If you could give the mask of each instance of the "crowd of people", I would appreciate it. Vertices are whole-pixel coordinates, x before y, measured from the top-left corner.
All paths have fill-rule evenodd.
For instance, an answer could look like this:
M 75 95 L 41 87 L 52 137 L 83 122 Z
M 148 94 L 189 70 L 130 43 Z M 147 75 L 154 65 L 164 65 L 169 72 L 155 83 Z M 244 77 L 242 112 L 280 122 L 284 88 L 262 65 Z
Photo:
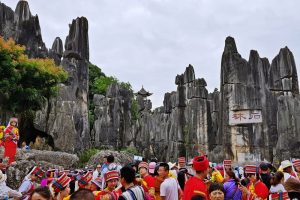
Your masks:
M 4 146 L 4 159 L 1 159 L 0 166 L 0 200 L 12 198 L 26 200 L 129 200 L 201 200 L 203 199 L 220 200 L 224 199 L 229 200 L 276 199 L 274 200 L 300 199 L 300 160 L 297 159 L 292 162 L 288 160 L 282 161 L 279 169 L 275 169 L 270 163 L 263 162 L 258 165 L 246 165 L 242 167 L 233 167 L 231 160 L 224 160 L 222 164 L 217 165 L 216 163 L 209 162 L 208 157 L 204 155 L 194 157 L 189 163 L 185 157 L 179 157 L 177 163 L 170 163 L 158 162 L 155 158 L 148 162 L 145 160 L 121 166 L 115 163 L 114 156 L 108 155 L 104 157 L 104 162 L 97 165 L 95 169 L 72 170 L 58 169 L 45 169 L 40 166 L 33 166 L 15 191 L 6 185 L 7 176 L 6 171 L 7 167 L 15 164 L 16 151 L 19 138 L 19 131 L 17 127 L 18 122 L 17 118 L 11 118 L 7 127 L 0 126 L 0 146 Z
M 148 163 L 144 160 L 122 166 L 116 164 L 112 155 L 109 155 L 104 157 L 104 163 L 99 163 L 94 169 L 74 170 L 50 169 L 44 170 L 40 167 L 36 166 L 31 169 L 20 185 L 19 189 L 13 190 L 6 185 L 6 181 L 5 166 L 0 171 L 0 199 L 7 199 L 12 198 L 30 200 L 144 200 L 204 200 L 208 199 L 215 200 L 220 200 L 224 199 L 229 200 L 276 199 L 281 200 L 292 199 L 300 199 L 300 160 L 295 160 L 291 162 L 288 160 L 282 161 L 279 169 L 275 169 L 270 163 L 263 162 L 258 165 L 246 165 L 243 167 L 233 167 L 230 159 L 225 161 L 221 164 L 211 163 L 205 155 L 195 157 L 188 163 L 185 157 L 178 158 L 178 163 L 170 163 L 158 162 L 154 159 Z

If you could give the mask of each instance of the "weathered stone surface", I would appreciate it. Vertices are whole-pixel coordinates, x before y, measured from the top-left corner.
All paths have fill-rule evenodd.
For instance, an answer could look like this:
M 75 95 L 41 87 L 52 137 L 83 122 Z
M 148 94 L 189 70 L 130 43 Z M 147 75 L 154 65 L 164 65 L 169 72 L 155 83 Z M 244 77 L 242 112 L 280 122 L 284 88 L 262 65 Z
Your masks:
M 224 52 L 222 57 L 221 76 L 221 94 L 219 124 L 220 128 L 216 138 L 222 138 L 222 141 L 218 141 L 224 150 L 224 157 L 233 159 L 240 162 L 244 162 L 248 159 L 263 160 L 273 160 L 273 158 L 280 160 L 292 157 L 299 157 L 299 152 L 289 148 L 299 144 L 299 137 L 297 128 L 293 124 L 297 124 L 298 100 L 298 94 L 299 94 L 297 74 L 293 54 L 286 48 L 280 50 L 279 55 L 274 58 L 271 65 L 266 58 L 260 58 L 258 52 L 251 50 L 249 58 L 249 62 L 242 58 L 238 52 L 233 38 L 228 37 L 225 42 Z M 229 110 L 261 110 L 262 114 L 262 123 L 254 124 L 242 124 L 234 126 L 229 125 Z
M 131 112 L 132 96 L 133 96 L 132 92 L 121 88 L 116 83 L 109 86 L 107 90 L 107 97 L 99 95 L 94 95 L 95 115 L 95 119 L 94 126 L 92 132 L 92 136 L 94 139 L 94 145 L 97 147 L 106 146 L 111 147 L 115 147 L 116 149 L 120 149 L 129 145 L 131 140 L 133 139 L 131 131 Z
M 29 172 L 30 168 L 34 166 L 39 166 L 46 170 L 49 168 L 60 168 L 71 169 L 77 166 L 79 159 L 76 155 L 72 154 L 68 154 L 63 152 L 43 151 L 35 150 L 30 150 L 28 153 L 18 149 L 16 157 L 16 164 L 11 166 L 7 169 L 7 173 L 8 177 L 7 183 L 10 187 L 15 188 L 19 188 L 20 184 L 24 178 Z M 4 156 L 3 155 L 3 150 L 4 149 L 0 148 L 0 157 Z
M 16 8 L 14 13 L 10 8 L 1 3 L 0 10 L 1 14 L 0 21 L 1 22 L 0 29 L 1 36 L 7 39 L 11 37 L 15 40 L 18 44 L 25 45 L 26 49 L 26 53 L 31 57 L 40 57 L 45 58 L 48 54 L 47 49 L 42 39 L 38 16 L 32 16 L 30 11 L 29 6 L 27 1 L 19 1 Z
M 104 156 L 113 155 L 115 159 L 115 163 L 123 166 L 130 163 L 134 163 L 133 162 L 134 155 L 122 151 L 120 152 L 108 150 L 102 150 L 95 155 L 91 157 L 87 164 L 89 166 L 95 166 L 100 163 L 103 163 L 104 161 Z
M 89 52 L 88 29 L 88 23 L 87 19 L 83 17 L 73 20 L 70 26 L 70 30 L 65 43 L 65 51 L 63 51 L 63 45 L 60 38 L 56 38 L 49 53 L 44 44 L 42 39 L 38 16 L 32 16 L 27 1 L 19 1 L 14 12 L 3 4 L 0 4 L 1 15 L 0 18 L 1 23 L 0 28 L 0 33 L 6 38 L 12 37 L 18 44 L 26 45 L 26 53 L 31 57 L 44 57 L 48 56 L 54 59 L 57 64 L 61 64 L 68 73 L 69 78 L 66 84 L 60 85 L 58 96 L 47 101 L 42 109 L 36 113 L 36 117 L 34 120 L 34 125 L 37 130 L 42 131 L 52 136 L 55 148 L 65 151 L 73 152 L 90 147 L 90 134 L 88 118 L 88 66 Z M 61 59 L 64 54 L 64 60 Z
M 45 129 L 45 131 L 52 136 L 54 143 L 56 149 L 69 152 L 77 152 L 90 147 L 90 142 L 91 144 L 88 116 L 88 68 L 88 39 L 87 20 L 84 18 L 78 18 L 71 23 L 69 35 L 66 40 L 66 50 L 64 53 L 64 57 L 60 64 L 68 73 L 69 77 L 67 83 L 60 85 L 59 94 L 58 96 L 50 100 L 41 111 L 37 112 L 35 123 L 35 127 Z M 59 62 L 62 55 L 62 43 L 60 39 L 56 38 L 51 51 L 56 57 L 55 61 Z M 38 126 L 45 121 L 45 126 Z
M 86 18 L 84 17 L 78 17 L 72 21 L 72 23 L 70 26 L 70 30 L 69 34 L 66 39 L 64 57 L 68 57 L 71 53 L 77 54 L 80 56 L 76 58 L 78 59 L 89 60 L 89 51 L 88 26 L 88 22 Z
M 56 65 L 60 65 L 62 56 L 63 54 L 63 45 L 62 41 L 58 36 L 54 41 L 52 47 L 49 51 L 49 57 L 54 59 L 54 60 L 56 64 Z

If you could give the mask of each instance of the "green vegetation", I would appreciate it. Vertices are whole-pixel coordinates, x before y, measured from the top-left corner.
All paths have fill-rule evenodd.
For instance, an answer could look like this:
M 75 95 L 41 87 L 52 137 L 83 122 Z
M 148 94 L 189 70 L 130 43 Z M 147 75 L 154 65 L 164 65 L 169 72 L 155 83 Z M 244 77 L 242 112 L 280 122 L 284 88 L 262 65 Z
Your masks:
M 121 151 L 135 155 L 138 155 L 138 150 L 134 147 L 128 146 L 128 147 L 121 149 Z
M 119 84 L 121 88 L 126 89 L 132 91 L 132 87 L 130 83 L 128 82 L 120 82 L 116 77 L 112 76 L 106 76 L 99 67 L 95 65 L 90 63 L 89 66 L 89 95 L 90 99 L 92 99 L 94 94 L 99 94 L 106 95 L 106 91 L 109 85 L 110 85 L 113 83 L 117 83 Z
M 132 101 L 131 110 L 131 115 L 133 120 L 136 120 L 140 118 L 140 115 L 138 109 L 138 104 L 137 99 L 136 101 L 133 97 Z
M 81 153 L 80 152 L 79 159 L 79 167 L 83 167 L 81 168 L 85 167 L 85 166 L 89 160 L 93 155 L 95 155 L 100 151 L 97 149 L 94 148 L 85 150 Z
M 99 67 L 95 65 L 90 63 L 89 66 L 89 119 L 90 127 L 92 128 L 94 124 L 94 111 L 95 107 L 93 103 L 93 98 L 94 94 L 100 94 L 105 96 L 108 88 L 112 83 L 118 83 L 122 89 L 126 89 L 127 90 L 132 91 L 132 87 L 130 83 L 128 82 L 120 82 L 116 77 L 110 76 L 106 76 Z
M 54 61 L 51 59 L 30 59 L 25 53 L 25 47 L 18 45 L 11 39 L 7 41 L 0 37 L 0 89 L 1 96 L 0 99 L 0 103 L 3 110 L 19 114 L 26 113 L 27 116 L 32 111 L 40 109 L 43 104 L 44 100 L 56 95 L 58 90 L 58 84 L 67 80 L 67 73 L 60 67 L 55 65 Z

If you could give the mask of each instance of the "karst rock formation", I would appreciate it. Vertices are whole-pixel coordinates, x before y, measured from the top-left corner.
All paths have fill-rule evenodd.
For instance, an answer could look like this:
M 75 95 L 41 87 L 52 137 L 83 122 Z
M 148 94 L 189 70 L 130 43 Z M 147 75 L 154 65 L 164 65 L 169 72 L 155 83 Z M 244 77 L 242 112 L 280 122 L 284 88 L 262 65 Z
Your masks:
M 88 21 L 83 17 L 74 19 L 70 25 L 69 33 L 63 45 L 61 38 L 55 38 L 51 49 L 47 49 L 42 39 L 38 16 L 32 16 L 27 1 L 21 0 L 14 11 L 0 2 L 0 33 L 2 37 L 7 38 L 11 37 L 18 43 L 26 46 L 26 53 L 31 57 L 51 57 L 68 72 L 69 76 L 67 83 L 60 85 L 58 96 L 49 100 L 41 110 L 36 113 L 34 125 L 37 130 L 44 132 L 52 137 L 55 148 L 68 152 L 75 152 L 92 147 L 100 148 L 105 146 L 114 149 L 120 150 L 127 147 L 135 147 L 140 154 L 148 158 L 155 157 L 161 160 L 175 161 L 180 156 L 192 157 L 200 153 L 208 154 L 211 160 L 219 162 L 225 158 L 240 162 L 245 162 L 265 160 L 272 161 L 300 157 L 300 104 L 298 79 L 295 62 L 292 52 L 286 47 L 282 48 L 270 64 L 268 58 L 261 58 L 256 50 L 251 50 L 248 60 L 242 58 L 238 51 L 234 38 L 226 37 L 224 51 L 221 60 L 220 88 L 210 93 L 206 90 L 207 82 L 202 78 L 196 78 L 193 65 L 188 65 L 183 73 L 174 77 L 177 90 L 165 94 L 161 107 L 152 109 L 152 104 L 147 95 L 143 96 L 144 88 L 137 93 L 124 89 L 117 84 L 110 85 L 105 96 L 96 93 L 92 99 L 88 99 L 88 86 L 89 76 L 88 72 L 89 54 Z M 95 105 L 93 126 L 89 128 L 88 106 L 91 101 Z M 133 116 L 133 108 L 136 103 L 138 116 Z

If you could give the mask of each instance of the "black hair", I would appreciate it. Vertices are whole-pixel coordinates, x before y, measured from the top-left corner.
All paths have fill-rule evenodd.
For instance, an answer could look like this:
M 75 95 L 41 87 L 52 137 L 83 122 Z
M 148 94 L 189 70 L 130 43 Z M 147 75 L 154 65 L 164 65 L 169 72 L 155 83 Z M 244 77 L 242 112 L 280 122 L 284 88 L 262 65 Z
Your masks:
M 193 196 L 192 196 L 191 200 L 205 200 L 205 197 L 204 197 L 200 195 L 195 195 Z
M 270 181 L 270 184 L 274 186 L 278 185 L 284 177 L 284 174 L 281 172 L 279 171 L 275 173 L 272 177 Z
M 114 161 L 114 156 L 113 155 L 109 155 L 108 157 L 107 155 L 107 162 L 109 163 L 113 163 Z
M 51 191 L 50 193 L 49 187 L 39 187 L 35 189 L 34 189 L 32 193 L 31 194 L 31 198 L 35 192 L 36 193 L 43 197 L 44 198 L 48 200 L 50 200 L 52 196 L 51 195 Z
M 256 180 L 260 180 L 260 177 L 258 173 L 252 174 L 254 173 L 245 173 L 245 175 L 248 179 L 251 175 L 256 175 Z
M 95 199 L 94 195 L 92 191 L 87 189 L 81 189 L 75 192 L 70 196 L 70 200 L 93 200 Z
M 239 177 L 238 179 L 233 171 L 227 171 L 226 173 L 230 178 L 234 179 L 234 181 L 236 185 L 240 182 Z
M 160 162 L 159 167 L 164 167 L 165 172 L 166 171 L 169 171 L 169 165 L 166 163 L 161 163 Z
M 128 183 L 133 183 L 135 179 L 135 170 L 130 166 L 123 166 L 125 167 L 121 168 L 120 173 L 121 178 L 124 178 L 127 184 Z
M 225 195 L 225 191 L 223 185 L 219 183 L 212 183 L 209 188 L 209 194 L 214 191 L 219 190 L 223 192 Z

